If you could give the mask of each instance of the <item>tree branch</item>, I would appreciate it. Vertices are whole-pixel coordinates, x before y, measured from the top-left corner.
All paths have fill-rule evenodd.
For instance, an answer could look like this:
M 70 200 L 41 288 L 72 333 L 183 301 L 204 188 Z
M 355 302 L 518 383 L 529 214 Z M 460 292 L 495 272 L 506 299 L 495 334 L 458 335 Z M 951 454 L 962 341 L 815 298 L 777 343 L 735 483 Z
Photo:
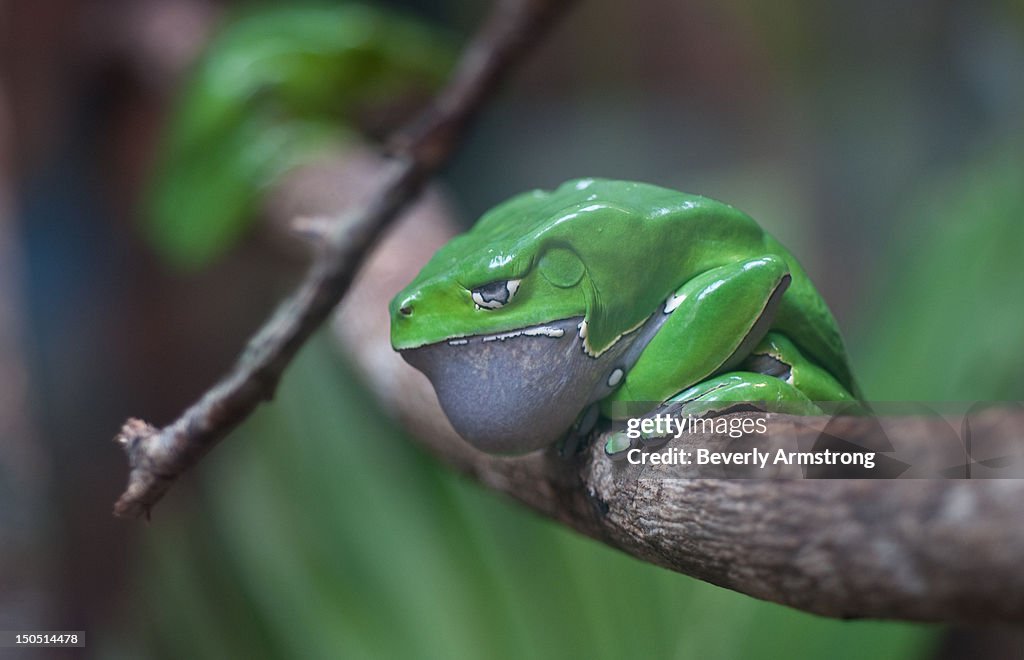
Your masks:
M 504 77 L 571 2 L 567 0 L 502 0 L 464 53 L 450 82 L 418 122 L 394 141 L 394 157 L 370 203 L 337 223 L 325 237 L 305 280 L 249 342 L 235 367 L 175 421 L 161 430 L 139 420 L 128 420 L 117 438 L 127 452 L 131 469 L 128 486 L 115 505 L 115 515 L 136 517 L 148 512 L 181 473 L 187 470 L 266 400 L 272 398 L 280 376 L 304 342 L 322 324 L 349 287 L 367 250 L 453 151 L 472 118 Z
M 1024 621 L 1024 582 L 1018 562 L 1024 551 L 1024 482 L 1017 479 L 962 481 L 922 480 L 836 480 L 642 479 L 607 460 L 598 442 L 571 468 L 549 454 L 511 462 L 477 456 L 463 465 L 470 473 L 574 528 L 648 562 L 760 598 L 826 616 L 846 618 L 865 617 L 933 621 Z M 936 442 L 916 420 L 906 420 L 903 431 L 923 448 Z M 1013 421 L 1020 429 L 1024 416 Z
M 650 563 L 765 600 L 826 616 L 956 622 L 1024 621 L 1024 578 L 1019 565 L 1024 552 L 1024 481 L 1018 479 L 965 480 L 867 479 L 762 480 L 641 477 L 637 468 L 616 465 L 606 457 L 599 441 L 571 462 L 549 450 L 518 458 L 493 457 L 457 441 L 427 438 L 423 441 L 437 457 L 477 480 L 578 531 Z M 927 455 L 935 449 L 935 429 L 915 418 L 887 420 L 887 427 L 904 438 L 902 450 Z M 1024 428 L 1024 414 L 1001 411 L 992 413 L 1005 428 L 1016 429 L 1015 444 L 1020 447 L 1020 429 Z M 843 438 L 870 438 L 874 424 L 850 418 Z M 694 449 L 694 438 L 681 438 L 666 447 Z

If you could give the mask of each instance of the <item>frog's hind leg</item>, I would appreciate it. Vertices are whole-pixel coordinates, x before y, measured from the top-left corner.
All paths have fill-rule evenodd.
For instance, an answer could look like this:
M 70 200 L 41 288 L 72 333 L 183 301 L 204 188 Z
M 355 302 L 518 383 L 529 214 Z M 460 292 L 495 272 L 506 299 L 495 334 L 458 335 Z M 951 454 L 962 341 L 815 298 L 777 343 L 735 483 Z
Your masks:
M 719 374 L 690 387 L 670 398 L 652 414 L 669 413 L 675 416 L 713 414 L 743 404 L 750 404 L 773 412 L 797 415 L 822 415 L 823 411 L 819 402 L 837 402 L 848 410 L 862 410 L 860 402 L 826 371 L 806 358 L 788 338 L 777 332 L 769 332 L 748 356 L 742 360 L 735 370 Z M 606 455 L 617 457 L 638 445 L 652 445 L 664 440 L 653 438 L 630 440 L 624 433 L 616 433 L 609 437 L 605 446 Z
M 690 387 L 669 399 L 668 403 L 682 403 L 688 412 L 696 414 L 700 408 L 705 412 L 722 409 L 722 404 L 761 403 L 770 411 L 800 415 L 821 414 L 822 410 L 819 404 L 823 402 L 835 402 L 849 407 L 859 407 L 859 401 L 824 369 L 805 357 L 795 344 L 782 333 L 774 331 L 768 333 L 746 358 L 739 363 L 736 370 L 723 373 Z
M 753 372 L 734 371 L 716 376 L 685 390 L 668 400 L 664 406 L 673 405 L 682 412 L 696 415 L 720 412 L 735 405 L 747 403 L 764 407 L 770 411 L 799 415 L 821 414 L 821 409 L 795 386 L 773 375 Z
M 847 409 L 863 407 L 856 397 L 826 370 L 807 358 L 787 336 L 777 331 L 771 331 L 763 339 L 739 365 L 742 370 L 774 376 L 780 380 L 794 387 L 808 399 L 814 402 L 837 402 Z

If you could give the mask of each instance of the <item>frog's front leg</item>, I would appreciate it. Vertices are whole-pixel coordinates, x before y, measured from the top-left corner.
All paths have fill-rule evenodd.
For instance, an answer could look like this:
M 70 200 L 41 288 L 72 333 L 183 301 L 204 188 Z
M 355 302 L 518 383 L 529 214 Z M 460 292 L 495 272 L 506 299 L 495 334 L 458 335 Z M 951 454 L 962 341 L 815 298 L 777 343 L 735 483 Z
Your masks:
M 794 387 L 808 399 L 814 402 L 838 402 L 845 412 L 866 412 L 865 406 L 829 372 L 806 357 L 800 349 L 783 333 L 776 331 L 770 331 L 738 367 L 739 370 L 775 376 L 782 381 Z M 750 401 L 761 401 L 770 404 L 776 399 L 753 397 L 745 400 Z M 788 412 L 779 408 L 778 412 Z
M 660 313 L 668 316 L 656 334 L 648 343 L 618 390 L 602 402 L 602 413 L 613 419 L 635 414 L 637 408 L 624 404 L 664 402 L 685 390 L 697 401 L 706 396 L 713 398 L 723 383 L 707 381 L 713 374 L 727 370 L 744 360 L 766 334 L 774 318 L 774 312 L 790 281 L 789 269 L 784 260 L 772 254 L 711 269 L 687 282 L 667 301 Z M 633 444 L 623 432 L 611 435 L 604 448 L 609 455 L 615 456 L 629 450 Z M 756 377 L 757 383 L 771 388 L 773 377 Z M 731 383 L 736 395 L 749 388 L 739 383 Z M 669 407 L 658 405 L 656 412 Z M 677 402 L 670 407 L 675 410 L 680 407 Z
M 774 312 L 790 280 L 788 267 L 784 260 L 772 254 L 713 268 L 685 283 L 665 304 L 660 312 L 668 317 L 652 339 L 647 343 L 638 359 L 626 375 L 621 387 L 603 401 L 602 410 L 605 416 L 614 418 L 621 402 L 661 402 L 715 374 L 735 367 L 754 349 L 766 334 L 774 318 Z

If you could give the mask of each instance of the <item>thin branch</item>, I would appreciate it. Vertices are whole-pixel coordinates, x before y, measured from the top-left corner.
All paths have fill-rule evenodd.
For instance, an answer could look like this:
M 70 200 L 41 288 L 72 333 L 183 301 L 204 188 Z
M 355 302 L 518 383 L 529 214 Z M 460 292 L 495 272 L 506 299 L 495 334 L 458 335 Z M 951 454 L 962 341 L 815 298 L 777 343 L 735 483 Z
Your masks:
M 115 515 L 133 517 L 147 514 L 172 483 L 253 412 L 261 402 L 271 399 L 283 371 L 306 340 L 323 323 L 349 287 L 365 254 L 385 229 L 454 150 L 471 119 L 504 78 L 569 4 L 569 0 L 502 0 L 465 51 L 450 82 L 420 119 L 392 143 L 395 156 L 370 204 L 341 220 L 324 241 L 304 281 L 250 341 L 235 367 L 175 421 L 161 430 L 138 420 L 128 420 L 117 439 L 126 449 L 131 469 L 128 486 L 115 505 Z

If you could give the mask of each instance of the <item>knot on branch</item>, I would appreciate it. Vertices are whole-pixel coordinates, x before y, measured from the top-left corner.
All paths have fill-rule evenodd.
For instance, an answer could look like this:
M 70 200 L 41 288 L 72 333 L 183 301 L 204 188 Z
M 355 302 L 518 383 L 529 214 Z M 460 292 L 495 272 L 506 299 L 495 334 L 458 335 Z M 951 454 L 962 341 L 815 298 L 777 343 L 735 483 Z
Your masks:
M 149 457 L 148 448 L 159 436 L 160 430 L 145 421 L 135 418 L 131 418 L 126 421 L 115 440 L 126 452 L 130 468 L 129 483 L 123 494 L 115 504 L 114 511 L 115 515 L 121 517 L 139 517 L 143 515 L 149 520 L 151 508 L 170 484 L 173 478 L 160 475 L 152 470 L 152 461 Z M 161 481 L 166 482 L 162 485 L 157 483 Z
M 129 418 L 122 427 L 119 433 L 115 438 L 115 442 L 122 446 L 129 455 L 131 457 L 139 443 L 148 438 L 158 433 L 158 429 L 143 420 L 135 418 Z

